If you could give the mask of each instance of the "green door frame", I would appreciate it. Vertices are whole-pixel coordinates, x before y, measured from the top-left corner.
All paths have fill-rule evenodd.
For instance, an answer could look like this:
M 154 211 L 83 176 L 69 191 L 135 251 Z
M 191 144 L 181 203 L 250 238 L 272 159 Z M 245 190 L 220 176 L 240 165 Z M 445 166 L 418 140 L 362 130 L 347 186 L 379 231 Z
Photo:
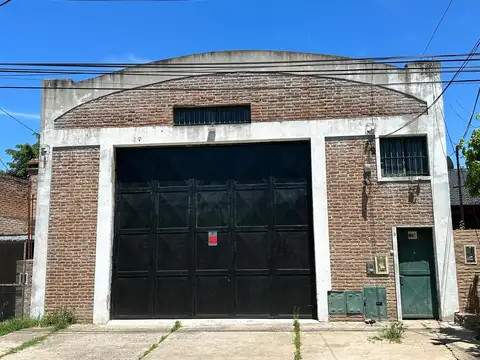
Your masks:
M 432 232 L 432 242 L 433 248 L 432 248 L 435 266 L 436 295 L 436 299 L 437 311 L 438 316 L 441 320 L 441 305 L 439 296 L 438 285 L 438 277 L 437 260 L 435 248 L 435 233 L 433 225 L 401 225 L 397 226 L 393 226 L 392 230 L 393 250 L 394 260 L 395 288 L 396 294 L 396 302 L 397 318 L 399 321 L 403 320 L 403 316 L 401 296 L 400 273 L 399 265 L 398 246 L 398 242 L 397 229 L 412 229 L 430 228 Z

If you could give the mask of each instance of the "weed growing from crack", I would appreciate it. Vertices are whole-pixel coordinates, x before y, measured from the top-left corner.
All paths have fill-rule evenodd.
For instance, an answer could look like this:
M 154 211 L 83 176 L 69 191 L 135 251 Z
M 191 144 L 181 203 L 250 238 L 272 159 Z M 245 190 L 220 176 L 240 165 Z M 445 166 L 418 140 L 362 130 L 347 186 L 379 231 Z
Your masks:
M 406 329 L 403 322 L 392 322 L 385 326 L 384 328 L 380 329 L 377 335 L 368 340 L 374 341 L 378 340 L 380 341 L 387 340 L 392 343 L 401 343 Z
M 177 320 L 171 328 L 169 333 L 165 335 L 164 336 L 163 334 L 158 342 L 153 344 L 140 356 L 138 360 L 141 360 L 153 351 L 158 348 L 161 343 L 168 338 L 169 334 L 170 335 L 181 328 L 182 326 L 181 322 Z
M 301 330 L 299 320 L 299 313 L 298 309 L 294 309 L 294 315 L 293 328 L 294 332 L 293 339 L 293 343 L 295 347 L 294 360 L 302 360 L 301 347 L 302 343 L 301 342 Z

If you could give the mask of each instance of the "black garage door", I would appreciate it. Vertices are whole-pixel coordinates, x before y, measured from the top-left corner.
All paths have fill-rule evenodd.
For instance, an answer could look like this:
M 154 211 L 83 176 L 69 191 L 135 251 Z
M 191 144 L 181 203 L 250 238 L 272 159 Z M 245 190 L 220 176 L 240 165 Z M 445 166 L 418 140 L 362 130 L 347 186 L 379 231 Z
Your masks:
M 118 149 L 116 155 L 117 170 L 115 243 L 113 259 L 112 318 L 164 318 L 243 317 L 247 318 L 288 317 L 298 308 L 302 317 L 315 318 L 315 296 L 311 196 L 310 146 L 307 142 L 220 146 Z

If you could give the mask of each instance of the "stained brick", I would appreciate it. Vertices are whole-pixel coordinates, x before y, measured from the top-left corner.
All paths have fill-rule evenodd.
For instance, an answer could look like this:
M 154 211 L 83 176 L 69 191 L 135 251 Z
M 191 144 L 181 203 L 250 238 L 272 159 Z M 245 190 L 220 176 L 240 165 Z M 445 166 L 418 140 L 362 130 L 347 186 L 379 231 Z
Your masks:
M 362 290 L 364 286 L 378 286 L 385 287 L 387 292 L 388 314 L 391 319 L 396 318 L 396 300 L 393 256 L 389 253 L 393 250 L 392 227 L 400 225 L 433 225 L 433 213 L 430 182 L 420 183 L 420 192 L 413 203 L 409 199 L 409 190 L 414 184 L 392 182 L 382 183 L 376 182 L 377 174 L 375 155 L 368 156 L 367 140 L 360 139 L 348 140 L 326 140 L 327 191 L 328 205 L 329 236 L 331 256 L 332 290 Z M 366 276 L 366 262 L 373 260 L 376 254 L 389 254 L 389 259 L 389 276 Z M 372 170 L 372 185 L 363 186 L 364 163 L 370 163 Z
M 182 105 L 197 106 L 243 104 L 251 104 L 251 121 L 312 120 L 374 116 L 390 116 L 421 113 L 425 108 L 425 103 L 414 98 L 385 88 L 372 86 L 360 86 L 344 80 L 322 78 L 313 76 L 303 76 L 271 73 L 273 74 L 221 74 L 184 78 L 146 86 L 139 89 L 121 91 L 92 101 L 73 109 L 57 119 L 54 124 L 56 129 L 91 127 L 120 127 L 162 125 L 173 124 L 173 107 Z
M 47 256 L 47 267 L 45 305 L 45 311 L 66 307 L 75 311 L 81 322 L 92 322 L 93 312 L 94 278 L 96 243 L 98 195 L 99 151 L 98 147 L 89 147 L 73 149 L 54 149 L 51 185 L 49 233 Z
M 478 252 L 480 245 L 480 230 L 474 229 L 472 230 L 455 230 L 454 237 L 456 264 L 460 311 L 463 312 L 473 312 L 480 311 L 480 308 L 474 306 L 472 307 L 476 300 L 478 302 L 479 284 L 475 287 L 474 278 L 476 274 L 480 275 L 480 265 L 478 257 Z M 473 245 L 477 247 L 477 264 L 473 265 L 469 265 L 465 264 L 464 251 L 464 245 Z M 472 304 L 469 304 L 469 294 L 471 294 L 470 299 L 474 300 Z M 476 299 L 475 298 L 475 292 L 477 297 Z
M 0 175 L 0 235 L 23 235 L 27 233 L 28 201 L 28 180 L 21 179 L 7 175 Z

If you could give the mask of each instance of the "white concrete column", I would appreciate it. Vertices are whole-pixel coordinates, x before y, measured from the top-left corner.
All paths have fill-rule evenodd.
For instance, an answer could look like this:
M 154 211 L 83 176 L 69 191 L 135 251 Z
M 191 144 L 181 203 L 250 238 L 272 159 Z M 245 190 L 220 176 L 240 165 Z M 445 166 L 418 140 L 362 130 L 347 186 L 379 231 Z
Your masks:
M 37 190 L 36 217 L 35 236 L 35 243 L 33 267 L 31 302 L 30 314 L 33 318 L 43 316 L 45 303 L 46 274 L 47 266 L 48 233 L 49 229 L 50 200 L 52 169 L 52 156 L 53 148 L 41 145 L 41 153 L 39 157 L 39 168 Z
M 110 317 L 110 294 L 111 284 L 112 254 L 114 223 L 114 168 L 114 148 L 110 145 L 101 145 L 100 152 L 99 186 L 98 195 L 97 231 L 94 297 L 93 320 L 93 324 L 106 324 Z
M 311 142 L 311 160 L 312 182 L 313 219 L 314 248 L 316 283 L 317 315 L 319 321 L 328 321 L 328 301 L 327 292 L 331 290 L 331 279 L 330 256 L 328 222 L 327 195 L 326 169 L 325 140 L 323 134 L 312 133 Z
M 434 220 L 435 252 L 437 279 L 437 284 L 438 298 L 440 310 L 440 316 L 442 320 L 452 320 L 455 312 L 459 310 L 458 290 L 456 272 L 456 265 L 453 234 L 450 203 L 450 190 L 448 172 L 446 157 L 446 149 L 445 127 L 443 117 L 443 105 L 441 99 L 430 111 L 429 115 L 431 130 L 429 133 L 429 153 L 432 176 L 431 184 Z M 441 92 L 437 91 L 437 96 Z

